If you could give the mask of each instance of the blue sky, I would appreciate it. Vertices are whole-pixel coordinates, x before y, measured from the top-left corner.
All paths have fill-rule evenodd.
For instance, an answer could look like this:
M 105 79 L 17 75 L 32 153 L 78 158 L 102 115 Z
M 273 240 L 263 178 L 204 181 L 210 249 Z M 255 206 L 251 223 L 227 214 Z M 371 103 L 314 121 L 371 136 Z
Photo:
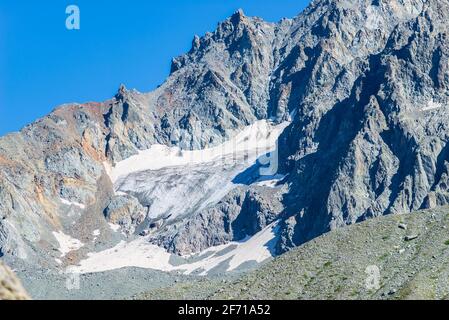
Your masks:
M 171 58 L 179 55 L 190 49 L 193 36 L 214 30 L 218 22 L 224 20 L 239 8 L 243 9 L 247 15 L 261 17 L 269 21 L 277 21 L 284 17 L 294 17 L 308 4 L 308 0 L 126 0 L 75 0 L 69 1 L 57 0 L 47 1 L 21 0 L 1 0 L 0 5 L 0 135 L 18 130 L 28 123 L 48 113 L 60 104 L 73 102 L 101 101 L 114 96 L 120 83 L 143 92 L 151 91 L 168 76 Z M 65 26 L 66 7 L 72 4 L 78 5 L 81 15 L 81 29 L 68 31 Z

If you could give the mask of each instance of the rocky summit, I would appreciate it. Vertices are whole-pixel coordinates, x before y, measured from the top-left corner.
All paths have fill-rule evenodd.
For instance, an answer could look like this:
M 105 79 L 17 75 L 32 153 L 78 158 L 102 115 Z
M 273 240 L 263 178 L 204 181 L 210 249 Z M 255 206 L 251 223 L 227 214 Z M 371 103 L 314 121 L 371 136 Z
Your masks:
M 28 266 L 85 273 L 108 271 L 129 266 L 193 274 L 209 274 L 241 269 L 288 251 L 330 231 L 380 216 L 441 207 L 449 204 L 449 43 L 448 36 L 449 0 L 316 0 L 296 17 L 272 23 L 247 16 L 240 10 L 202 38 L 195 35 L 190 52 L 174 59 L 168 79 L 152 93 L 141 93 L 121 85 L 114 97 L 104 102 L 64 105 L 21 130 L 0 139 L 0 256 L 12 266 Z

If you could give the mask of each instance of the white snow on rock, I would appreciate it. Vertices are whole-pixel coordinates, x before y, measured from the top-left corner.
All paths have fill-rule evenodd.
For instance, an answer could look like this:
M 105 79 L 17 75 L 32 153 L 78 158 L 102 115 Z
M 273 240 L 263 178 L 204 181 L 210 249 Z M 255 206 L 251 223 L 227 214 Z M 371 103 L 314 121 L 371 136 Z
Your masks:
M 136 155 L 117 163 L 113 168 L 107 170 L 113 183 L 116 183 L 119 179 L 132 173 L 150 170 L 158 170 L 169 167 L 177 167 L 207 163 L 214 163 L 224 161 L 234 161 L 244 159 L 249 156 L 261 155 L 272 150 L 276 147 L 276 142 L 279 136 L 289 123 L 288 122 L 275 126 L 265 120 L 261 120 L 249 126 L 230 140 L 218 146 L 201 150 L 182 150 L 178 147 L 170 147 L 163 145 L 153 145 L 149 150 L 141 151 Z
M 426 107 L 422 108 L 422 111 L 429 111 L 438 109 L 444 106 L 440 103 L 435 102 L 432 100 L 430 100 L 427 105 Z
M 72 202 L 62 198 L 60 198 L 60 201 L 64 204 L 68 206 L 74 206 L 78 207 L 83 210 L 85 209 L 85 205 L 77 202 Z
M 254 236 L 239 242 L 234 242 L 224 245 L 210 248 L 197 255 L 198 258 L 196 262 L 174 265 L 170 261 L 172 255 L 162 248 L 149 243 L 146 238 L 141 238 L 128 243 L 123 241 L 113 248 L 103 251 L 95 253 L 89 253 L 87 258 L 81 261 L 78 266 L 72 266 L 67 269 L 74 273 L 92 273 L 108 271 L 128 267 L 135 267 L 158 270 L 167 272 L 174 271 L 178 271 L 187 274 L 191 274 L 195 272 L 204 275 L 222 263 L 228 261 L 228 265 L 226 271 L 231 271 L 236 269 L 244 263 L 253 261 L 260 263 L 274 256 L 273 255 L 274 245 L 278 229 L 276 222 L 269 226 Z M 202 260 L 201 256 L 206 256 Z
M 284 179 L 285 179 L 286 175 L 278 174 L 277 175 L 271 176 L 262 177 L 257 181 L 254 183 L 258 186 L 262 186 L 266 187 L 275 188 L 278 183 Z
M 93 234 L 94 238 L 93 237 L 93 242 L 97 241 L 98 237 L 100 236 L 101 232 L 99 229 L 95 229 L 97 230 L 94 230 L 92 234 Z
M 290 122 L 274 125 L 271 121 L 261 120 L 246 128 L 229 140 L 217 146 L 200 150 L 182 150 L 177 147 L 154 145 L 149 150 L 141 151 L 136 155 L 117 163 L 112 167 L 105 162 L 105 169 L 114 184 L 115 194 L 131 194 L 139 199 L 141 204 L 148 207 L 148 217 L 152 219 L 163 219 L 165 223 L 200 210 L 218 202 L 239 183 L 246 183 L 246 170 L 251 167 L 263 156 L 276 150 L 279 136 Z M 163 248 L 150 244 L 148 237 L 143 237 L 129 242 L 123 241 L 114 247 L 100 252 L 91 253 L 76 266 L 69 267 L 72 273 L 89 273 L 102 272 L 127 267 L 137 267 L 170 272 L 175 271 L 187 274 L 196 274 L 205 275 L 217 267 L 222 271 L 231 271 L 248 262 L 262 262 L 271 257 L 278 228 L 276 222 L 253 236 L 240 242 L 234 242 L 211 248 L 191 257 L 177 257 L 169 253 Z M 284 176 L 276 175 L 259 178 L 256 183 L 272 187 Z M 109 223 L 112 230 L 118 232 L 121 226 Z M 258 177 L 249 173 L 250 184 Z
M 119 231 L 120 227 L 120 225 L 111 223 L 108 223 L 112 231 L 117 232 Z
M 174 147 L 155 145 L 149 149 L 119 163 L 109 172 L 116 194 L 131 194 L 139 199 L 141 204 L 148 207 L 148 217 L 152 219 L 163 219 L 167 222 L 192 214 L 217 203 L 239 183 L 234 178 L 256 163 L 257 159 L 276 150 L 276 144 L 278 137 L 290 122 L 274 125 L 267 120 L 259 121 L 248 127 L 228 141 L 218 146 L 202 150 L 187 151 Z
M 67 235 L 61 231 L 57 232 L 53 232 L 54 237 L 55 237 L 59 244 L 59 248 L 58 249 L 60 252 L 62 257 L 66 256 L 70 252 L 79 250 L 79 249 L 85 245 L 82 242 L 77 239 L 72 238 L 71 236 Z

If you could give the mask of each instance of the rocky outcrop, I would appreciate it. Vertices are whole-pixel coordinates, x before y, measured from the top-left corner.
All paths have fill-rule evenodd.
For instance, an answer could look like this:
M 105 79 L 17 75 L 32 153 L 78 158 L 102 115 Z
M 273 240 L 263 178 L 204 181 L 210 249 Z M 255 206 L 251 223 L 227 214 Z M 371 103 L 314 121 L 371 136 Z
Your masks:
M 128 234 L 142 218 L 140 213 L 131 213 L 136 208 L 126 209 L 116 220 L 117 199 L 110 201 L 115 196 L 110 182 L 104 178 L 115 163 L 138 153 L 154 144 L 177 145 L 185 149 L 198 149 L 219 144 L 258 119 L 266 118 L 268 93 L 268 72 L 266 63 L 271 64 L 270 58 L 265 54 L 270 48 L 274 25 L 238 13 L 220 25 L 217 31 L 195 41 L 191 51 L 179 60 L 186 61 L 174 68 L 166 82 L 153 92 L 145 94 L 121 86 L 114 98 L 100 103 L 70 104 L 59 107 L 49 115 L 27 126 L 19 132 L 0 138 L 0 252 L 45 265 L 54 260 L 53 249 L 60 247 L 52 232 L 63 230 L 75 239 L 89 237 L 96 228 L 86 221 L 97 220 L 105 213 L 122 224 Z
M 0 261 L 0 300 L 28 300 L 30 299 L 24 288 L 22 286 L 20 282 L 11 270 Z
M 120 226 L 122 231 L 128 235 L 133 234 L 138 226 L 139 226 L 145 221 L 146 215 L 147 210 L 141 205 L 137 199 L 128 195 L 123 196 L 117 196 L 113 197 L 108 205 L 104 211 L 104 215 L 109 223 L 115 224 Z
M 155 237 L 153 241 L 156 244 L 164 247 L 171 252 L 185 255 L 200 252 L 210 247 L 225 244 L 232 241 L 241 241 L 256 234 L 278 219 L 283 207 L 281 202 L 282 194 L 279 190 L 275 190 L 260 188 L 253 188 L 237 187 L 216 205 L 199 212 L 177 224 L 170 225 L 160 231 L 160 235 Z
M 448 1 L 408 1 L 401 5 L 393 1 L 381 1 L 374 5 L 360 0 L 356 6 L 345 7 L 343 1 L 334 1 L 330 16 L 323 21 L 325 30 L 333 30 L 325 34 L 326 46 L 320 45 L 314 48 L 319 60 L 331 54 L 334 61 L 329 60 L 319 64 L 321 71 L 306 72 L 301 79 L 311 90 L 297 92 L 299 109 L 295 121 L 280 140 L 284 169 L 290 173 L 291 189 L 284 202 L 291 210 L 284 229 L 281 251 L 293 244 L 301 244 L 329 230 L 385 214 L 400 213 L 447 204 L 446 174 L 448 133 L 446 120 L 448 112 L 447 87 L 442 79 L 448 61 L 447 24 L 443 23 L 449 12 Z M 373 30 L 369 25 L 350 33 L 344 28 L 357 26 L 357 15 L 367 15 L 369 20 L 377 10 L 379 14 L 377 27 Z M 313 92 L 317 87 L 324 93 L 317 101 Z M 360 43 L 375 43 L 375 46 L 360 47 Z M 320 86 L 315 80 L 323 76 L 325 80 Z M 344 50 L 345 55 L 338 54 L 338 50 Z M 375 34 L 377 41 L 369 40 Z M 298 91 L 302 87 L 291 85 Z

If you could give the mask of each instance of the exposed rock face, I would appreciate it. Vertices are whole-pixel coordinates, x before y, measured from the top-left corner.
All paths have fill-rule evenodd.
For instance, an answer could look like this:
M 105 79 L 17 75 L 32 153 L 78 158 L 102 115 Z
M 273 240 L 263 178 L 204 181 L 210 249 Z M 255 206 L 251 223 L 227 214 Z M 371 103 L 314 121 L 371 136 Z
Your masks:
M 293 227 L 294 233 L 284 233 L 285 243 L 300 244 L 330 229 L 384 214 L 400 213 L 447 204 L 448 128 L 447 124 L 448 104 L 447 68 L 448 58 L 447 24 L 443 22 L 449 13 L 448 1 L 405 1 L 403 5 L 395 1 L 381 1 L 368 7 L 364 0 L 356 11 L 344 8 L 342 1 L 337 1 L 333 12 L 325 22 L 325 29 L 332 30 L 326 43 L 313 50 L 319 54 L 318 60 L 332 55 L 332 61 L 322 61 L 317 66 L 324 71 L 305 73 L 301 80 L 311 90 L 302 92 L 300 87 L 292 85 L 296 90 L 300 107 L 294 123 L 281 139 L 285 170 L 290 172 L 291 189 L 285 201 L 295 218 L 286 225 L 286 231 Z M 344 26 L 356 27 L 358 19 L 346 20 L 356 13 L 364 15 L 370 8 L 381 13 L 378 27 L 347 31 Z M 314 88 L 319 88 L 330 98 L 313 98 Z M 322 85 L 316 83 L 316 77 L 324 78 Z M 344 51 L 338 55 L 334 47 Z M 361 48 L 360 43 L 370 43 Z
M 216 205 L 199 212 L 178 224 L 171 225 L 162 230 L 162 235 L 155 238 L 154 244 L 162 246 L 175 253 L 190 254 L 202 251 L 210 247 L 219 245 L 233 241 L 240 241 L 259 232 L 267 226 L 276 221 L 283 208 L 281 201 L 282 197 L 281 191 L 259 188 L 250 188 L 238 187 L 232 191 Z
M 185 55 L 173 60 L 171 74 L 165 83 L 152 93 L 143 95 L 136 92 L 128 92 L 123 86 L 105 118 L 106 124 L 110 130 L 107 140 L 107 154 L 113 161 L 119 161 L 132 155 L 138 150 L 148 149 L 151 144 L 158 143 L 169 145 L 177 145 L 185 149 L 200 149 L 221 141 L 258 119 L 267 118 L 267 104 L 269 93 L 269 77 L 273 63 L 271 53 L 272 40 L 274 36 L 274 25 L 258 19 L 246 18 L 242 12 L 238 12 L 220 25 L 214 33 L 209 33 L 201 38 L 195 37 L 191 51 Z
M 299 17 L 274 24 L 247 17 L 240 11 L 219 25 L 216 31 L 194 39 L 190 52 L 173 60 L 171 73 L 166 82 L 153 92 L 144 94 L 121 87 L 113 99 L 101 103 L 75 104 L 63 106 L 17 133 L 0 139 L 0 252 L 48 265 L 47 255 L 53 256 L 51 249 L 59 248 L 53 232 L 61 230 L 84 243 L 94 230 L 109 222 L 118 223 L 127 235 L 151 231 L 151 241 L 180 254 L 196 252 L 206 248 L 253 235 L 275 220 L 281 220 L 279 254 L 329 230 L 377 216 L 445 205 L 449 203 L 449 130 L 447 120 L 449 112 L 449 49 L 447 40 L 449 8 L 448 0 L 356 0 L 315 0 Z M 256 176 L 243 181 L 226 176 L 235 183 L 235 188 L 215 201 L 189 204 L 188 213 L 179 220 L 168 223 L 149 220 L 148 211 L 154 216 L 155 204 L 152 200 L 159 177 L 153 171 L 137 177 L 136 190 L 126 189 L 127 196 L 115 195 L 120 186 L 113 185 L 108 173 L 115 164 L 157 144 L 180 147 L 184 150 L 198 150 L 218 145 L 260 119 L 270 119 L 276 123 L 292 121 L 279 140 L 279 173 L 286 176 L 275 188 L 256 185 Z M 186 187 L 184 192 L 196 192 L 195 199 L 199 199 L 198 190 Z M 199 184 L 206 180 L 196 175 Z M 171 181 L 164 181 L 168 189 Z
M 28 295 L 25 291 L 20 282 L 11 270 L 7 267 L 0 261 L 0 300 L 28 300 L 30 299 Z
M 128 195 L 124 196 L 115 196 L 111 201 L 106 208 L 104 212 L 106 218 L 108 222 L 121 226 L 122 231 L 129 235 L 134 233 L 136 230 L 136 226 L 138 226 L 144 222 L 146 217 L 146 209 L 139 203 L 137 199 L 131 196 Z

